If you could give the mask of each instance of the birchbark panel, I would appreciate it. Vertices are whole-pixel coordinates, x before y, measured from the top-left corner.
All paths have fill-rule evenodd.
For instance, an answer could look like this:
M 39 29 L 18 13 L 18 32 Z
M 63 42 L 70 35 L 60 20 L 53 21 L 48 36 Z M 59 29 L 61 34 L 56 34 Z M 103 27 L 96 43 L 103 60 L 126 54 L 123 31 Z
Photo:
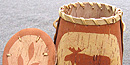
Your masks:
M 83 49 L 85 49 L 81 52 L 78 53 L 81 54 L 85 54 L 90 56 L 99 55 L 105 56 L 110 58 L 110 65 L 121 65 L 120 54 L 119 46 L 116 36 L 112 34 L 102 34 L 92 33 L 76 32 L 67 32 L 69 33 L 65 33 L 62 37 L 59 43 L 58 48 L 58 65 L 72 65 L 71 61 L 65 61 L 65 57 L 68 55 L 72 54 L 73 52 L 70 51 L 69 48 L 75 48 L 73 49 L 78 50 L 78 48 Z M 76 63 L 73 64 L 76 65 Z M 103 62 L 105 61 L 100 61 Z
M 12 56 L 8 57 L 8 65 L 48 65 L 48 56 L 44 56 L 43 54 L 44 52 L 48 52 L 46 45 L 42 39 L 40 38 L 36 43 L 37 37 L 36 35 L 27 35 L 22 37 L 21 36 L 21 41 L 17 40 L 10 49 L 9 51 L 9 55 L 10 53 L 11 55 Z

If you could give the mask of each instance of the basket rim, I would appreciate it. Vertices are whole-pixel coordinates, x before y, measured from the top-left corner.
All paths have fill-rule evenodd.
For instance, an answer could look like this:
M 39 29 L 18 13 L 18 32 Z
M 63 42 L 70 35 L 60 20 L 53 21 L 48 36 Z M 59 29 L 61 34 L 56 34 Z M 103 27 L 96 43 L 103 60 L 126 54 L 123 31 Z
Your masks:
M 76 3 L 72 3 L 63 6 L 59 9 L 59 16 L 65 20 L 73 23 L 84 25 L 101 25 L 112 24 L 118 22 L 118 21 L 123 19 L 122 18 L 123 13 L 121 9 L 119 8 L 114 7 L 116 6 L 107 5 L 109 4 L 99 3 L 95 3 L 101 8 L 102 7 L 101 4 L 104 4 L 106 8 L 111 7 L 112 7 L 112 11 L 116 14 L 113 16 L 107 17 L 93 18 L 89 18 L 77 17 L 67 14 L 64 13 L 62 9 L 67 8 L 71 7 L 70 6 L 70 4 L 71 4 L 72 5 L 75 7 L 76 7 Z M 78 2 L 78 4 L 80 4 L 83 8 L 83 5 L 84 7 L 83 2 Z M 93 4 L 96 2 L 86 2 L 93 6 Z

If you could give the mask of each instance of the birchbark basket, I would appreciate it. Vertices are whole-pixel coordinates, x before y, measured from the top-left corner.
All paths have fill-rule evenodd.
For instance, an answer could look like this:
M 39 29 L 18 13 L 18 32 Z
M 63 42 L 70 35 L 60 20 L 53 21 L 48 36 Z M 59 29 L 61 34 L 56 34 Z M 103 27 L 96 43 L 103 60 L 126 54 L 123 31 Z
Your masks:
M 122 17 L 123 13 L 120 9 L 110 5 L 98 3 L 85 2 L 83 3 L 77 2 L 79 3 L 75 3 L 62 6 L 59 11 L 59 16 L 60 16 L 53 24 L 56 29 L 56 33 L 54 37 L 54 43 L 56 44 L 58 59 L 58 65 L 122 65 L 123 51 L 123 35 L 124 25 L 122 21 Z M 57 24 L 56 26 L 56 22 L 58 22 Z
M 49 36 L 50 35 L 48 35 L 44 32 L 41 30 L 34 28 L 27 28 L 29 29 L 24 29 L 20 31 L 17 33 L 12 37 L 11 38 L 6 45 L 5 50 L 4 48 L 3 59 L 3 64 L 1 65 L 55 65 L 56 63 L 56 53 L 55 46 L 53 42 Z

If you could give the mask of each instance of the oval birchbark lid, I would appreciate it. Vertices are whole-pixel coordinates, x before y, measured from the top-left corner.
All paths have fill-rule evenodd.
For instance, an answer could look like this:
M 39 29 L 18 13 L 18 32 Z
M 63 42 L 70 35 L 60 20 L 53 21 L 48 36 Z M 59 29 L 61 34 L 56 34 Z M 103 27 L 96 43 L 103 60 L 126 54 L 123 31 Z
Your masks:
M 77 3 L 73 3 L 66 5 L 62 6 L 59 11 L 60 18 L 61 16 L 64 20 L 74 23 L 84 25 L 101 25 L 112 24 L 117 22 L 122 19 L 123 11 L 122 13 L 121 9 L 117 8 L 114 6 L 109 5 L 100 3 L 85 2 L 83 3 L 79 2 Z
M 56 53 L 55 46 L 51 38 L 46 33 L 41 30 L 34 28 L 27 28 L 29 29 L 24 29 L 20 31 L 13 36 L 11 38 L 6 45 L 4 50 L 3 57 L 3 65 L 55 65 L 56 61 Z

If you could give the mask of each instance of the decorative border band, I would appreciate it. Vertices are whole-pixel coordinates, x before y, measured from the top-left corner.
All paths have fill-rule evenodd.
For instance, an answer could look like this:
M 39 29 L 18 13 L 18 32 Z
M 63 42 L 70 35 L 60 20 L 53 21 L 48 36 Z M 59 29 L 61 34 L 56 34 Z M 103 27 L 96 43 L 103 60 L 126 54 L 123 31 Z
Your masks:
M 96 3 L 100 9 L 102 9 L 102 5 L 106 5 L 105 6 L 108 11 L 110 11 L 110 7 L 111 7 L 113 12 L 114 12 L 114 16 L 106 17 L 101 17 L 97 19 L 98 18 L 92 18 L 86 19 L 82 17 L 76 17 L 66 14 L 63 10 L 67 8 L 68 9 L 70 9 L 73 5 L 73 7 L 77 8 L 77 5 L 75 4 L 80 4 L 82 8 L 83 6 L 83 9 L 85 5 L 84 4 L 84 3 L 77 2 L 79 3 L 75 3 L 67 5 L 62 6 L 59 11 L 59 16 L 63 18 L 64 20 L 74 23 L 84 25 L 102 25 L 115 23 L 122 19 L 123 11 L 122 13 L 121 9 L 114 7 L 116 6 L 111 6 L 106 4 Z M 94 3 L 90 2 L 88 2 L 93 9 L 94 7 Z

